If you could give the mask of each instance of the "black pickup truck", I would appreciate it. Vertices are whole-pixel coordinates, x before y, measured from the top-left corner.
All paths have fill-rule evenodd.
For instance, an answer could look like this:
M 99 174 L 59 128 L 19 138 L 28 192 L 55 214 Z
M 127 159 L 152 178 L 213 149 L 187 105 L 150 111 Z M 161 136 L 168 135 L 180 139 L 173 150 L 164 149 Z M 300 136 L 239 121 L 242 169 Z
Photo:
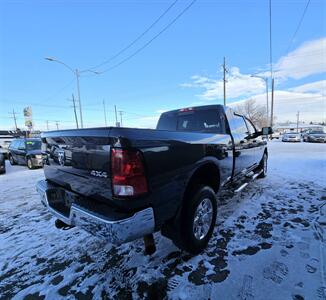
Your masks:
M 223 188 L 230 188 L 230 184 L 247 177 L 265 177 L 267 169 L 267 143 L 264 135 L 271 134 L 271 128 L 267 127 L 261 131 L 257 131 L 251 121 L 235 113 L 229 108 L 218 104 L 170 111 L 162 114 L 155 130 L 111 127 L 47 132 L 42 134 L 43 152 L 48 152 L 47 160 L 44 164 L 45 180 L 38 182 L 37 189 L 45 206 L 61 223 L 82 228 L 115 244 L 119 244 L 149 235 L 159 230 L 180 248 L 195 254 L 203 250 L 206 246 L 212 234 L 216 220 L 218 191 Z M 56 156 L 50 155 L 51 149 L 56 149 Z

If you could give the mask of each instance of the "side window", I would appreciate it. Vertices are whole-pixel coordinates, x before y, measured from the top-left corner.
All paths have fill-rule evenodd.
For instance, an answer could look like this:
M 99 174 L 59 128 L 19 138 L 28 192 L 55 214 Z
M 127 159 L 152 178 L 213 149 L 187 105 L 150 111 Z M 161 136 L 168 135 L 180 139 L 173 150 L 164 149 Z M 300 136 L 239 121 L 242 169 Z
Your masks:
M 246 119 L 245 119 L 247 126 L 249 130 L 249 133 L 252 134 L 256 132 L 255 128 L 251 122 L 250 120 Z
M 17 142 L 19 141 L 15 140 L 11 142 L 13 143 L 10 144 L 10 149 L 16 149 L 17 147 Z
M 26 148 L 25 141 L 24 140 L 20 140 L 18 143 L 17 148 L 25 149 Z
M 248 129 L 244 119 L 242 116 L 234 114 L 232 117 L 232 118 L 229 123 L 230 127 L 232 133 L 243 134 L 248 134 Z

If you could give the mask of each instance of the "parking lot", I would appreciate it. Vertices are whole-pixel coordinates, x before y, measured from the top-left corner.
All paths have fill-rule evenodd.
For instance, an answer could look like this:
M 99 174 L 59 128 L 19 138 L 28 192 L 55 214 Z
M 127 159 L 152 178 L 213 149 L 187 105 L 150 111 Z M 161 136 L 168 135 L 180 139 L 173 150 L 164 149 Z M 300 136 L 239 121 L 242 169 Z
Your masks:
M 7 174 L 0 176 L 0 299 L 100 299 L 243 299 L 326 299 L 326 144 L 294 143 L 283 143 L 279 141 L 271 141 L 269 147 L 269 172 L 266 178 L 254 182 L 237 195 L 225 190 L 220 196 L 217 223 L 213 237 L 204 253 L 194 256 L 181 252 L 169 240 L 156 233 L 157 252 L 151 256 L 144 256 L 143 251 L 143 242 L 140 240 L 116 247 L 74 228 L 69 230 L 59 230 L 54 227 L 54 219 L 42 206 L 35 188 L 36 182 L 43 177 L 42 169 L 30 170 L 22 166 L 10 166 L 7 161 Z

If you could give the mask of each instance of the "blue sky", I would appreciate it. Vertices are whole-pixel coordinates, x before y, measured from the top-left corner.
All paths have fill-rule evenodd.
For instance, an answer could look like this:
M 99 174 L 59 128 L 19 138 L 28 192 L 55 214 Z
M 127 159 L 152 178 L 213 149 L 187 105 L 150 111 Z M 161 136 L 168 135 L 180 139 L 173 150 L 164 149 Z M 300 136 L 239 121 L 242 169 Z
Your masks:
M 232 102 L 252 98 L 263 103 L 264 95 L 264 82 L 250 77 L 254 72 L 263 74 L 268 70 L 269 56 L 268 0 L 244 1 L 208 1 L 198 0 L 179 20 L 144 50 L 127 62 L 115 69 L 99 75 L 81 77 L 80 84 L 85 126 L 104 126 L 102 100 L 106 102 L 109 124 L 113 124 L 114 119 L 113 110 L 114 104 L 123 112 L 124 125 L 147 127 L 154 126 L 160 111 L 193 105 L 221 103 L 221 64 L 225 55 L 229 69 L 228 102 Z M 86 69 L 98 64 L 110 57 L 127 45 L 141 33 L 174 1 L 14 1 L 0 0 L 0 128 L 11 128 L 14 124 L 8 113 L 14 109 L 18 112 L 18 125 L 23 128 L 23 107 L 32 105 L 35 128 L 45 129 L 45 120 L 50 120 L 50 129 L 56 128 L 54 121 L 58 120 L 61 128 L 74 127 L 73 111 L 68 100 L 76 90 L 76 83 L 72 73 L 62 65 L 44 60 L 46 56 L 54 57 L 75 68 Z M 311 98 L 317 100 L 317 108 L 306 114 L 306 120 L 324 120 L 326 114 L 321 112 L 325 107 L 325 71 L 326 3 L 322 0 L 312 0 L 294 42 L 290 43 L 307 1 L 303 0 L 272 0 L 273 16 L 273 61 L 278 74 L 275 99 L 280 121 L 295 118 L 297 101 L 304 100 L 302 111 Z M 179 0 L 161 21 L 130 49 L 100 70 L 118 63 L 149 40 L 192 1 Z M 286 101 L 290 106 L 282 106 Z

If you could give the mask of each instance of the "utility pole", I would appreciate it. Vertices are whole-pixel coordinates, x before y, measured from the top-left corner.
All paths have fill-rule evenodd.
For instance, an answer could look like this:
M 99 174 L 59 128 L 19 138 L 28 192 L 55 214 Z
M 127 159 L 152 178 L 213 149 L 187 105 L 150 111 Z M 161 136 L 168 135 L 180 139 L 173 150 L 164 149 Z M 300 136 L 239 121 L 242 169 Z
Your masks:
M 18 129 L 16 115 L 17 114 L 14 110 L 14 108 L 12 112 L 13 113 L 8 113 L 11 114 L 13 119 L 14 119 L 15 126 L 16 132 Z
M 122 121 L 122 117 L 123 111 L 119 111 L 120 117 L 120 124 L 121 128 L 123 126 L 122 123 L 123 125 Z
M 56 121 L 56 127 L 58 131 L 59 129 L 59 121 Z
M 107 121 L 106 110 L 105 101 L 103 98 L 103 105 L 104 111 L 105 125 L 107 128 Z
M 72 98 L 74 111 L 75 118 L 76 124 L 77 129 L 79 129 L 78 121 L 76 109 L 76 105 L 75 101 L 74 94 L 72 94 Z
M 265 80 L 266 88 L 266 111 L 267 115 L 266 120 L 266 126 L 268 126 L 269 109 L 269 99 L 268 92 L 269 94 L 268 87 L 268 79 L 266 76 Z
M 81 128 L 83 128 L 83 122 L 82 109 L 80 93 L 80 83 L 79 85 L 80 75 L 81 73 L 90 72 L 94 74 L 100 74 L 99 72 L 90 70 L 90 69 L 83 70 L 75 69 L 71 67 L 65 63 L 61 61 L 51 57 L 46 57 L 45 59 L 52 62 L 56 62 L 60 64 L 65 66 L 68 69 L 76 76 L 77 88 L 77 93 L 79 105 L 80 121 Z
M 224 56 L 223 69 L 223 90 L 224 102 L 224 106 L 226 106 L 226 81 L 227 83 L 226 76 L 227 71 L 226 66 L 226 59 Z
M 271 112 L 270 127 L 273 127 L 273 122 L 274 106 L 274 78 L 272 78 L 272 84 L 271 99 Z
M 50 121 L 46 120 L 46 126 L 48 132 L 49 130 L 49 122 Z
M 272 0 L 269 0 L 269 37 L 270 55 L 270 75 L 272 79 L 273 77 L 273 56 L 272 49 L 273 51 L 272 42 Z
M 266 126 L 268 126 L 269 120 L 269 97 L 268 92 L 269 94 L 268 85 L 268 77 L 265 77 L 257 75 L 251 75 L 251 77 L 263 79 L 265 81 L 266 93 Z
M 297 133 L 299 133 L 299 119 L 300 113 L 298 110 L 296 117 L 297 115 Z
M 79 81 L 80 73 L 78 69 L 75 70 L 75 71 L 77 83 L 77 87 L 78 99 L 79 104 L 80 120 L 81 128 L 83 128 L 83 124 L 82 107 L 80 93 L 80 86 Z
M 117 113 L 116 105 L 114 105 L 115 111 L 115 117 L 116 123 L 116 127 L 120 127 L 118 122 Z

